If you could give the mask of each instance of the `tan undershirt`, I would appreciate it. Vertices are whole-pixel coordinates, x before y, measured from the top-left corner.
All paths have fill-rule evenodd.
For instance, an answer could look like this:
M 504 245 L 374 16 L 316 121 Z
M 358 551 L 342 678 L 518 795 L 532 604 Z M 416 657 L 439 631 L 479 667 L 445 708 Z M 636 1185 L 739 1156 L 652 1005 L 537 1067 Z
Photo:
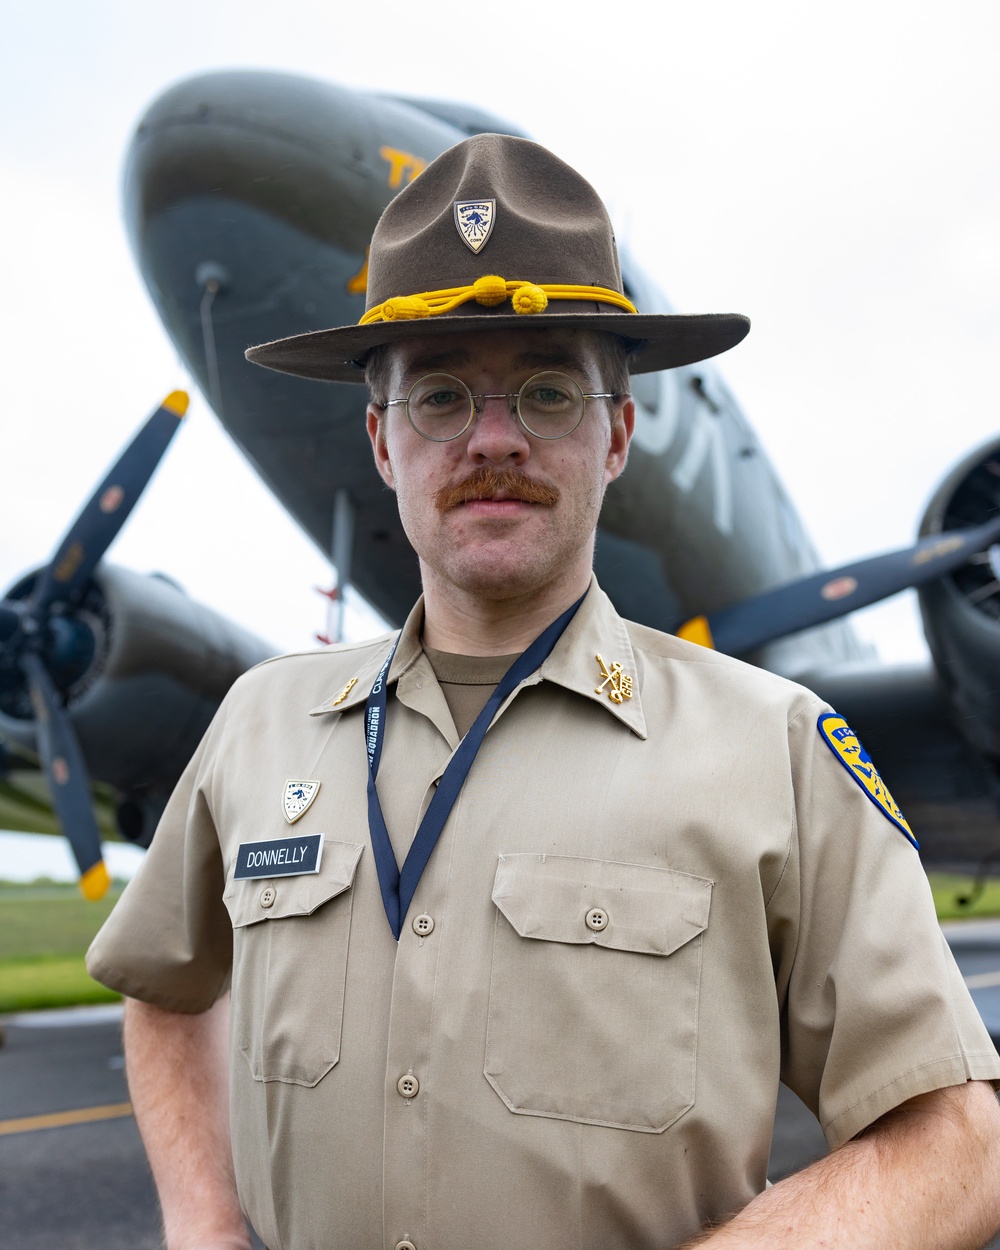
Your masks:
M 472 656 L 439 651 L 425 646 L 424 650 L 437 678 L 460 737 L 464 737 L 485 705 L 496 686 L 518 655 L 496 656 Z

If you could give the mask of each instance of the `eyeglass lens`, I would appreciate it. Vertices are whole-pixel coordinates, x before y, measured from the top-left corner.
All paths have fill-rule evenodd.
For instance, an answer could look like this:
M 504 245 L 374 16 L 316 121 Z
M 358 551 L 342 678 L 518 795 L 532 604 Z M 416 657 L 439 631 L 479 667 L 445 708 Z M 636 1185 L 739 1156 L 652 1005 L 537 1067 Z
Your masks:
M 480 410 L 485 397 L 477 396 L 475 400 L 468 387 L 459 379 L 449 374 L 432 374 L 420 379 L 411 387 L 407 399 L 407 411 L 410 422 L 418 433 L 433 441 L 446 441 L 460 435 L 471 423 L 477 400 Z M 516 398 L 516 413 L 525 429 L 537 437 L 550 439 L 563 437 L 577 427 L 583 415 L 584 397 L 580 388 L 572 378 L 562 373 L 552 371 L 535 374 L 523 384 L 517 395 L 503 398 Z

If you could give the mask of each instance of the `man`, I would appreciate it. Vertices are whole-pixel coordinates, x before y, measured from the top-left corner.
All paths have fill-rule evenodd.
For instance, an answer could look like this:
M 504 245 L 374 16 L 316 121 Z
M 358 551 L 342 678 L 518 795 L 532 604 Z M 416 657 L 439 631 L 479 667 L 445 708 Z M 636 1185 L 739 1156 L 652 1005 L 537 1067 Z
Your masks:
M 871 802 L 830 749 L 846 732 L 811 693 L 771 675 L 620 619 L 590 574 L 602 493 L 624 468 L 634 417 L 626 371 L 670 367 L 725 350 L 747 332 L 742 317 L 641 317 L 624 296 L 609 222 L 590 186 L 545 150 L 523 140 L 479 135 L 444 154 L 388 207 L 372 241 L 367 312 L 361 323 L 254 348 L 253 361 L 308 376 L 352 381 L 367 365 L 373 455 L 419 558 L 425 593 L 397 637 L 269 661 L 236 684 L 176 792 L 147 860 L 89 954 L 92 974 L 131 997 L 125 1021 L 130 1089 L 162 1199 L 169 1247 L 246 1246 L 242 1207 L 271 1250 L 670 1247 L 917 1247 L 982 1245 L 1000 1222 L 1000 1120 L 991 1086 L 1000 1064 L 940 935 L 919 861 L 893 810 Z M 817 1111 L 834 1153 L 769 1190 L 765 1171 L 779 1077 Z M 230 977 L 230 1097 L 234 1188 L 224 1071 Z

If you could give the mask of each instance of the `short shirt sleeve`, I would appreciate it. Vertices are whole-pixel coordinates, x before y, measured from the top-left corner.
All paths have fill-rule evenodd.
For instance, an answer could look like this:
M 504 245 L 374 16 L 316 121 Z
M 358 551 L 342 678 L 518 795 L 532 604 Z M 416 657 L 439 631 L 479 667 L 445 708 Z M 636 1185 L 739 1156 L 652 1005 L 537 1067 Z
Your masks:
M 227 710 L 224 703 L 181 778 L 163 814 L 149 851 L 87 953 L 89 975 L 118 992 L 172 1010 L 193 1013 L 207 1010 L 228 988 L 232 960 L 232 927 L 222 899 L 225 872 L 212 810 L 212 794 L 216 755 Z
M 790 758 L 797 820 L 787 867 L 768 907 L 783 1030 L 782 1080 L 817 1114 L 831 1147 L 843 1143 L 906 1099 L 969 1079 L 1000 1079 L 1000 1059 L 978 1014 L 936 920 L 931 892 L 916 848 L 847 771 L 822 738 L 816 722 L 829 709 L 811 702 L 790 724 Z

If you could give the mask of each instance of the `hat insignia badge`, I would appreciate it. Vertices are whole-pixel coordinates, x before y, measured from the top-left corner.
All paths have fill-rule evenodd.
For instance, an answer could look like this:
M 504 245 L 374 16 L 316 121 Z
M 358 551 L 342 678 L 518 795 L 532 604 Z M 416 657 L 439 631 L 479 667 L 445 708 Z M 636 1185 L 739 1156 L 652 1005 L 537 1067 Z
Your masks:
M 454 202 L 454 215 L 456 227 L 461 238 L 472 251 L 478 254 L 486 244 L 492 232 L 496 215 L 496 203 L 494 199 L 458 202 Z
M 312 780 L 287 780 L 284 787 L 282 803 L 284 817 L 287 823 L 293 824 L 306 812 L 316 797 L 320 787 L 321 782 Z

